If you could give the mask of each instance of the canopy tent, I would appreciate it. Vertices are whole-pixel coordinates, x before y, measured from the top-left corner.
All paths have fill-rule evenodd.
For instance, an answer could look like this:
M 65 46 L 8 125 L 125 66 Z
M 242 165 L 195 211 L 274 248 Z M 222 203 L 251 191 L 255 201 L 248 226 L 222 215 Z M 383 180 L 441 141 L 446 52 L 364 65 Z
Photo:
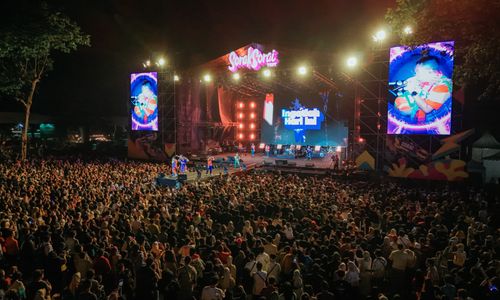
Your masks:
M 489 157 L 494 155 L 500 153 L 500 144 L 492 134 L 486 131 L 480 138 L 473 143 L 472 148 L 472 159 L 478 161 L 482 161 L 485 157 Z

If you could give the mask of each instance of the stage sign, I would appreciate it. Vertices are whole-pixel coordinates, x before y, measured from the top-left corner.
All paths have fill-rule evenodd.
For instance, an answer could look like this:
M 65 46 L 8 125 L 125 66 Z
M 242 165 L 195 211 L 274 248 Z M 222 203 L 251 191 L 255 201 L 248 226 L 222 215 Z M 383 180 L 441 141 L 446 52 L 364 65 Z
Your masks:
M 263 67 L 275 67 L 279 64 L 278 55 L 278 51 L 274 50 L 268 53 L 264 53 L 260 50 L 252 47 L 249 47 L 246 54 L 240 56 L 233 50 L 229 55 L 229 60 L 230 66 L 227 68 L 232 72 L 236 72 L 240 69 L 244 68 L 256 71 L 260 70 Z
M 131 123 L 132 130 L 154 131 L 158 131 L 158 99 L 157 72 L 149 72 L 147 73 L 132 73 L 131 76 L 130 88 L 131 104 Z
M 424 44 L 413 48 L 400 46 L 390 48 L 389 82 L 388 121 L 387 134 L 416 134 L 449 135 L 451 131 L 452 91 L 452 81 L 454 58 L 454 41 Z

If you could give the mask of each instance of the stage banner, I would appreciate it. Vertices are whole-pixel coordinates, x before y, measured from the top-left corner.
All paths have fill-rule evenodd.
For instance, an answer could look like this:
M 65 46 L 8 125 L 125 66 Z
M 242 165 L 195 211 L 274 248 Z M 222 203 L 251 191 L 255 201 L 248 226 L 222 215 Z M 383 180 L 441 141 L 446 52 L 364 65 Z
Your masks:
M 232 109 L 233 107 L 234 93 L 229 90 L 224 89 L 221 85 L 217 90 L 218 98 L 218 102 L 219 114 L 221 123 L 225 126 L 229 126 L 233 121 L 232 119 L 233 113 Z
M 146 160 L 163 161 L 167 161 L 168 158 L 164 150 L 164 147 L 161 143 L 156 133 L 142 134 L 131 132 L 128 141 L 128 154 L 128 158 Z

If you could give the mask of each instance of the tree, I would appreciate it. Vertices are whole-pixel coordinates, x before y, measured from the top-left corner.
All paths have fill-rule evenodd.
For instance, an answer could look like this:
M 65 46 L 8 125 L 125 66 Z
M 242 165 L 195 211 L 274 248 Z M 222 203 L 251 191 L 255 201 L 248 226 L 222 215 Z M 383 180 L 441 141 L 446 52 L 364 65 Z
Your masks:
M 387 10 L 386 19 L 394 31 L 399 33 L 401 43 L 405 45 L 416 45 L 434 41 L 455 40 L 455 67 L 454 78 L 456 83 L 474 91 L 474 98 L 485 102 L 500 101 L 500 49 L 500 0 L 397 0 L 396 8 Z M 413 34 L 405 34 L 403 29 L 409 25 L 413 30 Z
M 18 1 L 14 9 L 10 10 L 0 22 L 0 93 L 16 100 L 24 106 L 25 120 L 22 135 L 21 160 L 27 159 L 28 139 L 28 132 L 31 109 L 36 89 L 43 78 L 52 68 L 54 54 L 58 52 L 67 53 L 76 50 L 79 46 L 90 45 L 90 37 L 82 33 L 79 26 L 62 13 L 51 10 L 46 3 L 35 1 Z

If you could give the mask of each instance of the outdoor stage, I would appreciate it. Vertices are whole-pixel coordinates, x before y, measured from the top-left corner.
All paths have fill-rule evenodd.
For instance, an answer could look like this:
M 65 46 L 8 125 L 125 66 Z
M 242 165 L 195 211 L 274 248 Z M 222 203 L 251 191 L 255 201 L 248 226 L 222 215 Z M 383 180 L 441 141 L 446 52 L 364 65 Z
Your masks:
M 310 160 L 303 158 L 285 158 L 282 156 L 274 156 L 268 157 L 263 153 L 256 153 L 253 157 L 247 153 L 240 153 L 241 163 L 241 168 L 234 168 L 234 163 L 230 162 L 235 153 L 221 153 L 223 154 L 213 155 L 215 159 L 212 176 L 206 173 L 206 160 L 204 156 L 192 159 L 189 164 L 187 175 L 186 182 L 193 182 L 198 180 L 202 181 L 217 176 L 226 175 L 233 175 L 253 170 L 282 171 L 280 172 L 314 175 L 323 175 L 333 168 L 332 159 L 332 153 L 325 153 L 323 157 L 315 157 Z M 202 170 L 200 179 L 199 179 L 195 167 L 196 166 Z M 176 180 L 176 177 L 166 176 L 166 180 Z M 224 166 L 226 166 L 227 172 L 225 171 Z

